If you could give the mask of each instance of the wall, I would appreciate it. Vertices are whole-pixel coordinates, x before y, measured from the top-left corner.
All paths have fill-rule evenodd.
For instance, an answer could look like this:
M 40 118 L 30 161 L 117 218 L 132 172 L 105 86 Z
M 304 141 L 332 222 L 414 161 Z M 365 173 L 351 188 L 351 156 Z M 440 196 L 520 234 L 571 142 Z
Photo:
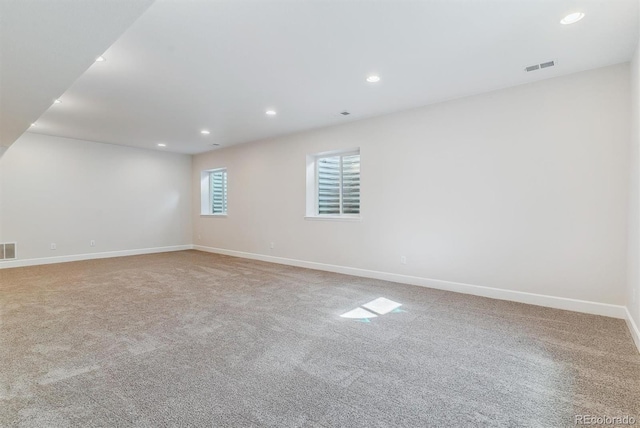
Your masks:
M 631 115 L 630 158 L 628 228 L 629 232 L 628 241 L 628 266 L 627 307 L 631 317 L 630 327 L 637 345 L 640 349 L 640 311 L 640 122 L 640 40 L 631 63 Z
M 629 65 L 621 64 L 395 114 L 209 152 L 194 157 L 192 175 L 193 242 L 200 247 L 293 259 L 545 295 L 617 305 L 625 304 L 629 114 Z M 305 220 L 305 158 L 307 154 L 360 146 L 362 161 L 362 220 L 358 222 Z M 229 215 L 225 218 L 200 217 L 200 170 L 227 166 L 229 183 Z M 407 256 L 407 265 L 400 264 L 400 256 Z
M 187 156 L 63 138 L 26 133 L 6 151 L 0 160 L 0 184 L 3 203 L 0 220 L 1 242 L 17 241 L 19 260 L 44 258 L 164 247 L 191 244 L 191 200 L 190 191 L 191 157 Z M 17 262 L 0 262 L 0 268 L 18 264 Z M 56 243 L 57 251 L 50 250 L 50 243 Z M 90 240 L 96 240 L 96 247 L 90 247 Z

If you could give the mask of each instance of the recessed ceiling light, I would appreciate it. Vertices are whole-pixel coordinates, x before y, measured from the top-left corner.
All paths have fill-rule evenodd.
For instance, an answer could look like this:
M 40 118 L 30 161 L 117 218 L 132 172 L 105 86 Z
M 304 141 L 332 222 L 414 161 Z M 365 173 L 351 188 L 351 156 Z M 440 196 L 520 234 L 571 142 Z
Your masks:
M 567 25 L 575 23 L 579 21 L 583 18 L 584 18 L 585 14 L 581 12 L 576 12 L 570 14 L 566 16 L 560 21 L 562 25 Z
M 36 123 L 32 123 L 31 122 L 30 127 L 32 127 L 36 126 Z
M 56 99 L 54 102 L 54 104 L 60 104 L 61 102 L 61 100 L 60 99 Z
M 98 62 L 103 62 L 107 60 L 102 56 L 98 56 L 100 57 L 97 57 L 95 61 Z
M 366 78 L 367 83 L 368 82 L 371 83 L 375 83 L 380 81 L 380 77 L 377 75 L 371 75 Z
M 203 135 L 209 135 L 210 133 L 210 131 L 208 130 L 202 130 L 199 132 Z
M 267 115 L 270 116 L 274 116 L 278 113 L 274 110 L 268 110 L 264 113 Z
M 157 146 L 160 147 L 166 147 L 166 144 L 164 143 L 157 143 Z

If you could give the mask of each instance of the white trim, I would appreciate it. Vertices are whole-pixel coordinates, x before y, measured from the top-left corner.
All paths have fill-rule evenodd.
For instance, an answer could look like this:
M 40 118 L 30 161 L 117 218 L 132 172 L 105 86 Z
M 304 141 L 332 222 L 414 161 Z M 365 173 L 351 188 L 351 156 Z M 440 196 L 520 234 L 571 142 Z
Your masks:
M 200 217 L 206 217 L 221 218 L 225 218 L 229 215 L 227 214 L 200 214 Z
M 97 259 L 137 255 L 158 253 L 188 250 L 193 249 L 193 245 L 182 245 L 150 248 L 114 251 L 109 252 L 91 253 L 41 258 L 18 260 L 0 262 L 0 269 L 50 264 L 77 261 Z
M 427 278 L 341 266 L 251 253 L 203 246 L 199 245 L 193 245 L 195 250 L 269 262 L 338 273 L 376 279 L 437 289 L 491 298 L 572 311 L 623 319 L 628 319 L 628 312 L 624 306 L 560 297 L 523 292 Z
M 634 342 L 639 352 L 640 352 L 640 330 L 636 324 L 628 308 L 625 307 L 626 314 L 626 318 L 625 318 L 627 325 L 629 329 Z
M 309 215 L 304 217 L 306 221 L 307 220 L 311 220 L 316 221 L 316 220 L 325 221 L 342 221 L 359 222 L 363 219 L 359 216 L 351 215 Z

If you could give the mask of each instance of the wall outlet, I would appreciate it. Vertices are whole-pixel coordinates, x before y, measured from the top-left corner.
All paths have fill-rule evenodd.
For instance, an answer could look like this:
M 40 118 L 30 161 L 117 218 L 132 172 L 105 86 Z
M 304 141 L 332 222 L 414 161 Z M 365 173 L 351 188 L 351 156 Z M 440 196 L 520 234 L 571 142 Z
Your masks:
M 632 288 L 632 302 L 634 302 L 634 304 L 637 300 L 637 290 L 634 288 Z
M 55 243 L 51 243 L 50 245 L 50 249 L 52 250 L 56 250 L 57 248 L 56 244 Z
M 199 239 L 197 240 L 202 240 L 202 238 L 201 234 L 198 234 L 197 238 Z
M 90 247 L 95 247 L 96 245 L 96 241 L 94 240 L 90 240 Z
M 407 261 L 406 256 L 401 256 L 400 261 L 401 264 L 407 264 Z
M 274 249 L 275 248 L 275 244 L 274 242 L 270 242 L 270 249 Z

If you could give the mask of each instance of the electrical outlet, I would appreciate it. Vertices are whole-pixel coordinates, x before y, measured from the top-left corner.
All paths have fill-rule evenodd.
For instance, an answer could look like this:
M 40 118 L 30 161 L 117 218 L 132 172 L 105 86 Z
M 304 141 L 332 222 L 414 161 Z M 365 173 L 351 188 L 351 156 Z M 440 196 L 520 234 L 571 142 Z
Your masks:
M 275 244 L 276 243 L 272 242 L 270 244 L 270 249 L 274 249 L 275 248 Z
M 406 256 L 401 256 L 400 260 L 401 264 L 407 264 L 407 261 Z
M 198 234 L 198 240 L 202 240 L 202 238 L 201 234 Z
M 90 247 L 95 247 L 96 245 L 96 241 L 94 240 L 90 240 Z
M 636 302 L 637 296 L 637 290 L 634 288 L 632 288 L 632 301 L 635 302 Z
M 51 243 L 50 245 L 50 249 L 52 250 L 56 250 L 57 248 L 56 244 L 55 243 Z

